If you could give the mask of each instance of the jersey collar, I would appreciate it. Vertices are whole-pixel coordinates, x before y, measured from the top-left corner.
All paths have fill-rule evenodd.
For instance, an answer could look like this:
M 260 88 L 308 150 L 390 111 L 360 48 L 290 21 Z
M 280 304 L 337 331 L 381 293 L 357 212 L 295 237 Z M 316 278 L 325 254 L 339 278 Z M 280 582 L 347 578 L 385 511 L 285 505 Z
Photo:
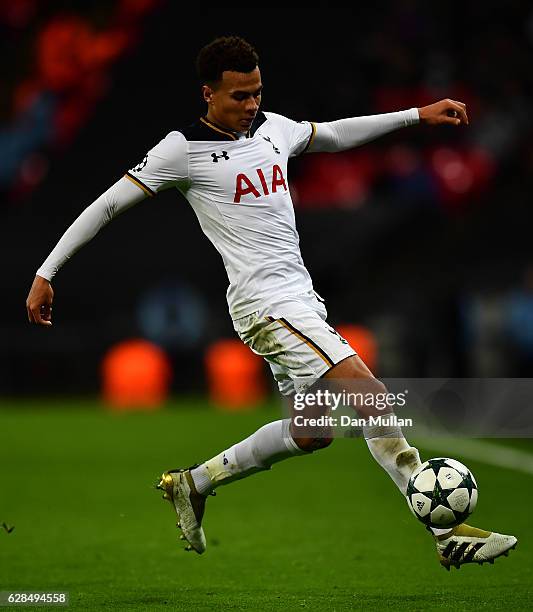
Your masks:
M 225 136 L 229 140 L 239 140 L 239 132 L 221 126 L 207 119 L 207 117 L 201 117 L 200 120 L 203 124 L 220 135 Z M 254 119 L 250 128 L 245 134 L 246 139 L 253 137 L 259 126 L 266 121 L 266 117 L 263 112 L 259 111 Z
M 208 120 L 207 117 L 200 117 L 200 121 L 206 125 L 206 126 L 215 131 L 226 136 L 232 140 L 238 140 L 239 136 L 239 133 L 235 131 L 228 128 L 223 127 L 215 123 Z

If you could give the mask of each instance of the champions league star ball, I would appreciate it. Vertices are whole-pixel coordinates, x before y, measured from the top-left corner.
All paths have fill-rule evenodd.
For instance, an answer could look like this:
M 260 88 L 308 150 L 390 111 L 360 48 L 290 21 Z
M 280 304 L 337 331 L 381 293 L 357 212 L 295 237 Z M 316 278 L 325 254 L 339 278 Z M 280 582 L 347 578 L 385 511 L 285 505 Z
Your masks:
M 477 485 L 473 475 L 465 465 L 453 459 L 445 458 L 434 458 L 423 463 L 412 475 L 409 481 L 406 494 L 408 505 L 415 516 L 428 527 L 443 528 L 453 527 L 463 522 L 475 509 L 478 497 Z

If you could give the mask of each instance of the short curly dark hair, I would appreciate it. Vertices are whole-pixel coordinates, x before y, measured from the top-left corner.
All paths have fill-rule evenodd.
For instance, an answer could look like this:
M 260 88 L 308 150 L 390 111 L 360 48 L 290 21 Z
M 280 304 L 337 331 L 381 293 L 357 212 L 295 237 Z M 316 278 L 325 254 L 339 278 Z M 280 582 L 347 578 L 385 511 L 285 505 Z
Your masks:
M 215 84 L 221 80 L 223 71 L 250 72 L 257 67 L 259 59 L 257 52 L 252 45 L 242 38 L 237 36 L 224 36 L 217 38 L 202 48 L 199 53 L 196 60 L 196 66 L 198 77 L 202 83 Z

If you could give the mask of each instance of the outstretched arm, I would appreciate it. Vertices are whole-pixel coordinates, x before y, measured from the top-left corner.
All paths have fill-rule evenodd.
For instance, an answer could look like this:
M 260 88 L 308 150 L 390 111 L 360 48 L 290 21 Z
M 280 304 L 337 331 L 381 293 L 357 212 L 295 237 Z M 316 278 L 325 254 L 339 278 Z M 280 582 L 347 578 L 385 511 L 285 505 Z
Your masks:
M 50 281 L 65 262 L 85 244 L 93 238 L 111 219 L 149 195 L 153 196 L 160 191 L 176 185 L 181 181 L 188 178 L 187 142 L 180 132 L 171 132 L 152 149 L 148 152 L 143 161 L 131 170 L 87 208 L 81 214 L 65 233 L 47 259 L 38 270 L 26 302 L 28 318 L 31 323 L 50 326 L 53 296 L 53 292 Z
M 53 292 L 50 282 L 57 272 L 66 261 L 84 245 L 88 242 L 113 218 L 146 197 L 145 193 L 128 179 L 123 177 L 85 209 L 67 230 L 43 264 L 38 270 L 29 293 L 26 303 L 28 318 L 31 323 L 50 326 L 53 296 Z
M 317 123 L 315 136 L 308 150 L 310 152 L 334 152 L 349 149 L 373 140 L 389 132 L 418 123 L 425 123 L 429 125 L 449 124 L 453 125 L 468 124 L 468 118 L 466 112 L 466 107 L 463 103 L 447 99 L 424 107 L 384 114 L 343 119 L 326 123 Z

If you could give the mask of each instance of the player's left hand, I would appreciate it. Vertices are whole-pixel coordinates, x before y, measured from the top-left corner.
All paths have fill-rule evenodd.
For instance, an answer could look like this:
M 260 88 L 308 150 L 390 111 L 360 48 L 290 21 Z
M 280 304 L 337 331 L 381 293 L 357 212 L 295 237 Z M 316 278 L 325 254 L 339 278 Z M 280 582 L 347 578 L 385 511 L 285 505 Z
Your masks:
M 418 108 L 420 123 L 431 125 L 449 124 L 450 125 L 468 125 L 469 121 L 466 111 L 466 105 L 461 102 L 449 99 L 445 99 L 424 107 Z

